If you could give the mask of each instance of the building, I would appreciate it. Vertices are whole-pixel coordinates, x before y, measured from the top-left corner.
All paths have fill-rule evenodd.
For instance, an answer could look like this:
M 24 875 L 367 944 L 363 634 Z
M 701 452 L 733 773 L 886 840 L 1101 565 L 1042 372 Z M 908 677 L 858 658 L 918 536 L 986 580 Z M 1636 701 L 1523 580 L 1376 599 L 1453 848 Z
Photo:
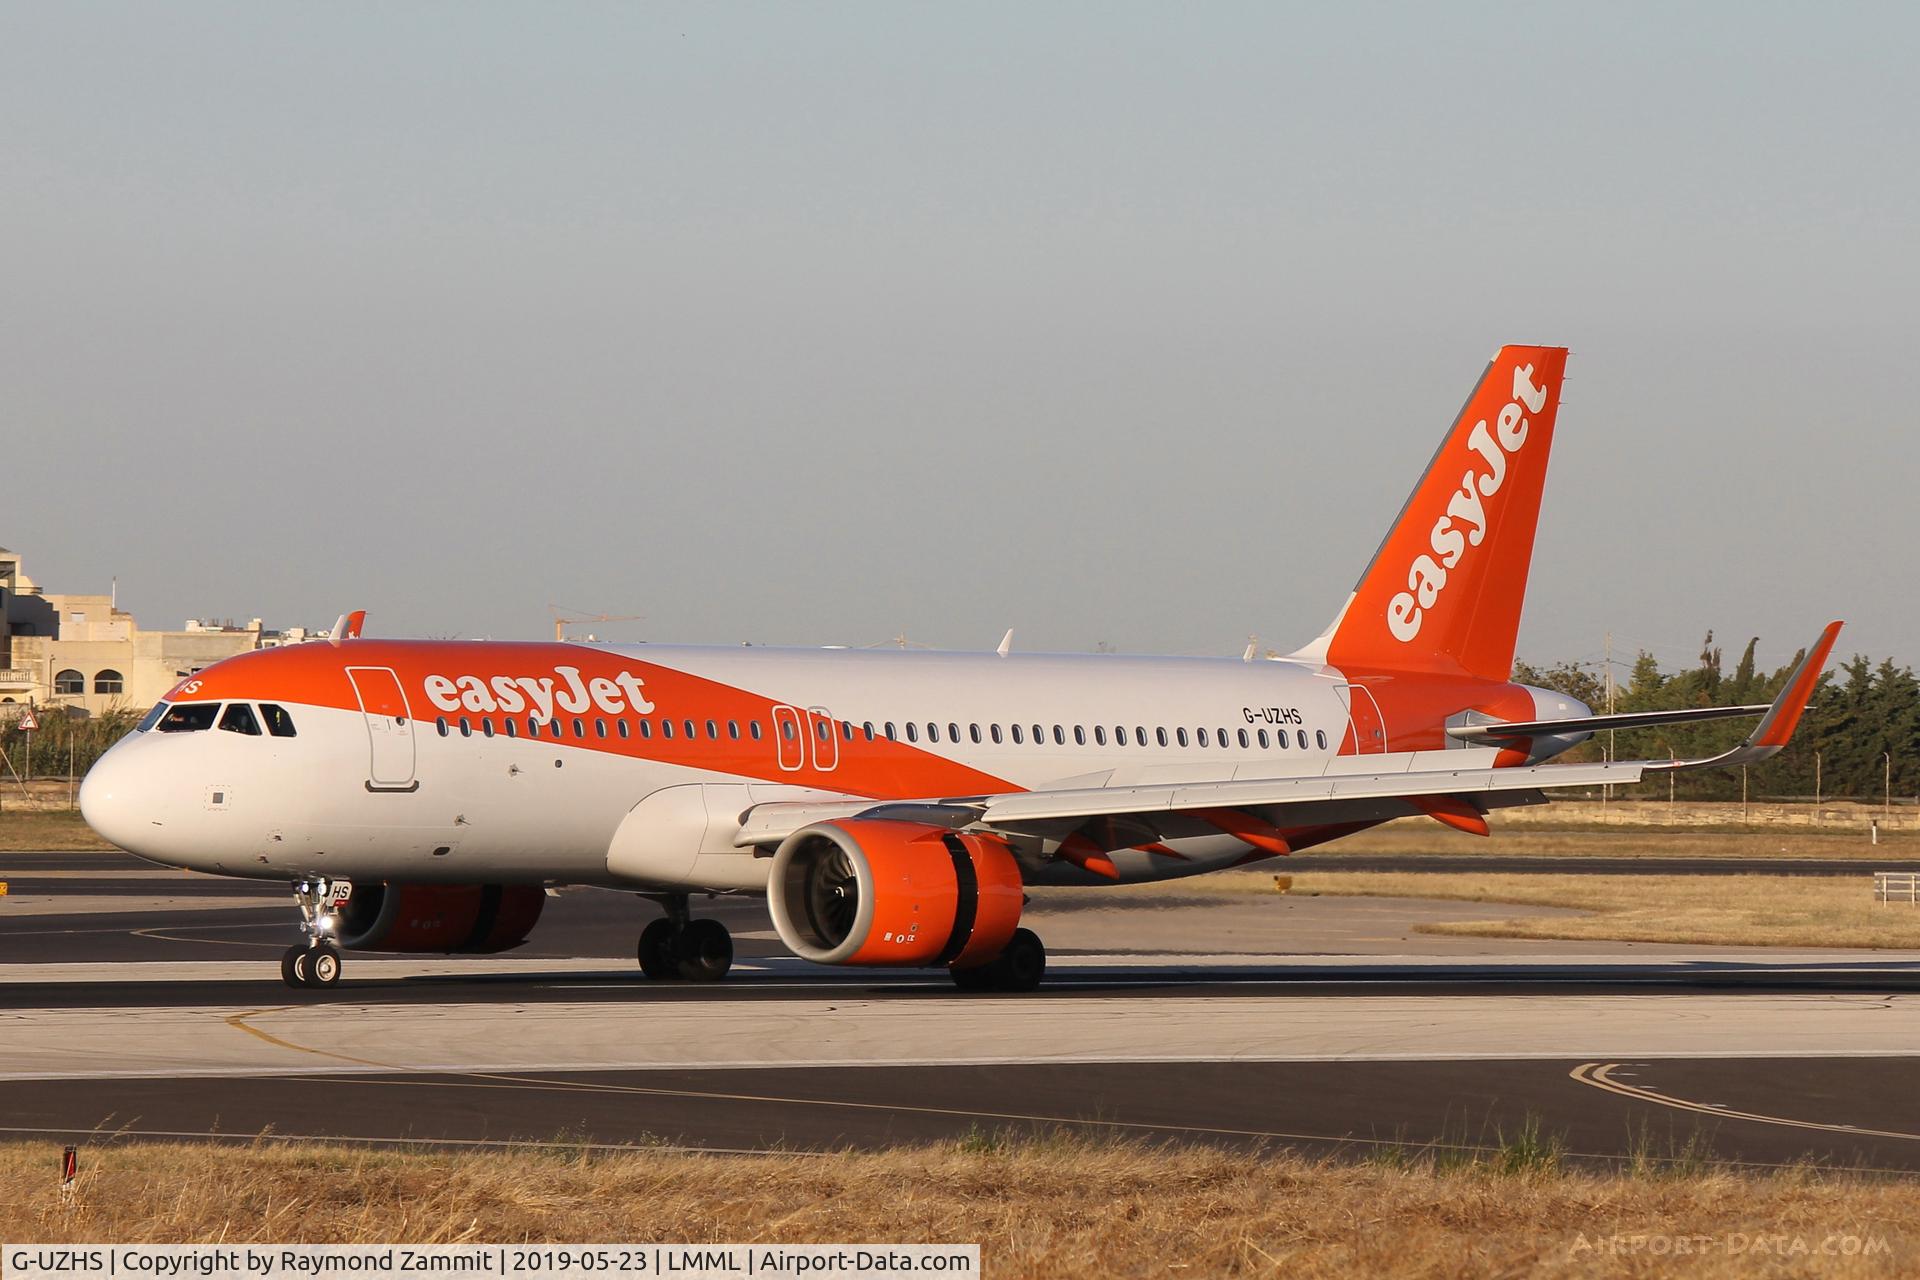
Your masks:
M 143 631 L 131 614 L 116 607 L 114 595 L 46 593 L 23 572 L 19 555 L 0 548 L 0 717 L 9 717 L 28 704 L 71 708 L 92 716 L 122 707 L 144 708 L 157 701 L 182 678 L 223 659 L 253 649 L 325 637 L 328 633 L 295 628 L 284 632 L 266 631 L 258 618 L 244 625 L 188 621 L 180 631 Z

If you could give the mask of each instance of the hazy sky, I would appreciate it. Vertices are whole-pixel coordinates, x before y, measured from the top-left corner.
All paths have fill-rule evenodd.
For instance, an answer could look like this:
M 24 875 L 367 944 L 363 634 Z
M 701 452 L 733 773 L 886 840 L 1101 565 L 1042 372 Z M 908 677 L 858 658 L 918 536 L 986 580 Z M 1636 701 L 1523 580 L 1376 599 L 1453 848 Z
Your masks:
M 1507 340 L 1573 347 L 1520 655 L 1598 657 L 1602 635 L 1682 661 L 1708 628 L 1779 663 L 1832 616 L 1852 622 L 1840 648 L 1916 661 L 1920 246 L 1920 11 L 1913 6 L 808 5 L 43 4 L 2 0 L 0 20 L 0 538 L 50 590 L 119 590 L 148 627 L 211 614 L 317 626 L 364 606 L 376 634 L 545 637 L 550 603 L 647 619 L 600 629 L 608 638 L 862 644 L 899 634 L 944 647 L 991 647 L 1011 625 L 1023 647 L 1218 653 L 1305 642 L 1337 608 L 1490 353 Z

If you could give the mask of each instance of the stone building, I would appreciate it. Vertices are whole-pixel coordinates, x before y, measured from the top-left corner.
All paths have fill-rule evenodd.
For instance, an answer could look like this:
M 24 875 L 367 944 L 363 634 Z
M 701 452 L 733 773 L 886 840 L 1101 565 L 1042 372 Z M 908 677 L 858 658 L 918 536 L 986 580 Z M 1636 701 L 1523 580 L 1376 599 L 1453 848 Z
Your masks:
M 116 607 L 112 594 L 49 594 L 24 574 L 18 554 L 0 548 L 0 719 L 15 715 L 30 702 L 42 707 L 67 707 L 93 716 L 118 707 L 145 708 L 160 698 L 182 678 L 224 658 L 253 649 L 323 637 L 327 633 L 293 629 L 286 632 L 267 632 L 258 618 L 243 625 L 189 621 L 178 631 L 143 631 L 131 614 Z

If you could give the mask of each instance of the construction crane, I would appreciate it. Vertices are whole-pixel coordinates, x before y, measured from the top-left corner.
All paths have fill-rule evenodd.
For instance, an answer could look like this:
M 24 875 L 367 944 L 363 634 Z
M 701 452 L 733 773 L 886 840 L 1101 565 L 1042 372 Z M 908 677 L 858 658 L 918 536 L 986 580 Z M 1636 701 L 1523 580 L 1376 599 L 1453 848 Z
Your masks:
M 567 610 L 560 606 L 550 603 L 548 607 L 554 613 L 554 634 L 556 643 L 564 643 L 566 639 L 565 628 L 570 625 L 582 623 L 597 623 L 615 621 L 641 621 L 644 615 L 583 614 L 576 610 Z

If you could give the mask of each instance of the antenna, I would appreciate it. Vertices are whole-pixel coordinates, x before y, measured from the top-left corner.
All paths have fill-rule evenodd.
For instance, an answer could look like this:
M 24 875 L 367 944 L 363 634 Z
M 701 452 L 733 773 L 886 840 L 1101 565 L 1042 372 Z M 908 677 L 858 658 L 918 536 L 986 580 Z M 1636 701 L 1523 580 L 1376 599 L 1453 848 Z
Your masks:
M 997 655 L 1004 658 L 1009 654 L 1011 647 L 1014 631 L 1010 627 L 1003 637 L 996 650 Z

